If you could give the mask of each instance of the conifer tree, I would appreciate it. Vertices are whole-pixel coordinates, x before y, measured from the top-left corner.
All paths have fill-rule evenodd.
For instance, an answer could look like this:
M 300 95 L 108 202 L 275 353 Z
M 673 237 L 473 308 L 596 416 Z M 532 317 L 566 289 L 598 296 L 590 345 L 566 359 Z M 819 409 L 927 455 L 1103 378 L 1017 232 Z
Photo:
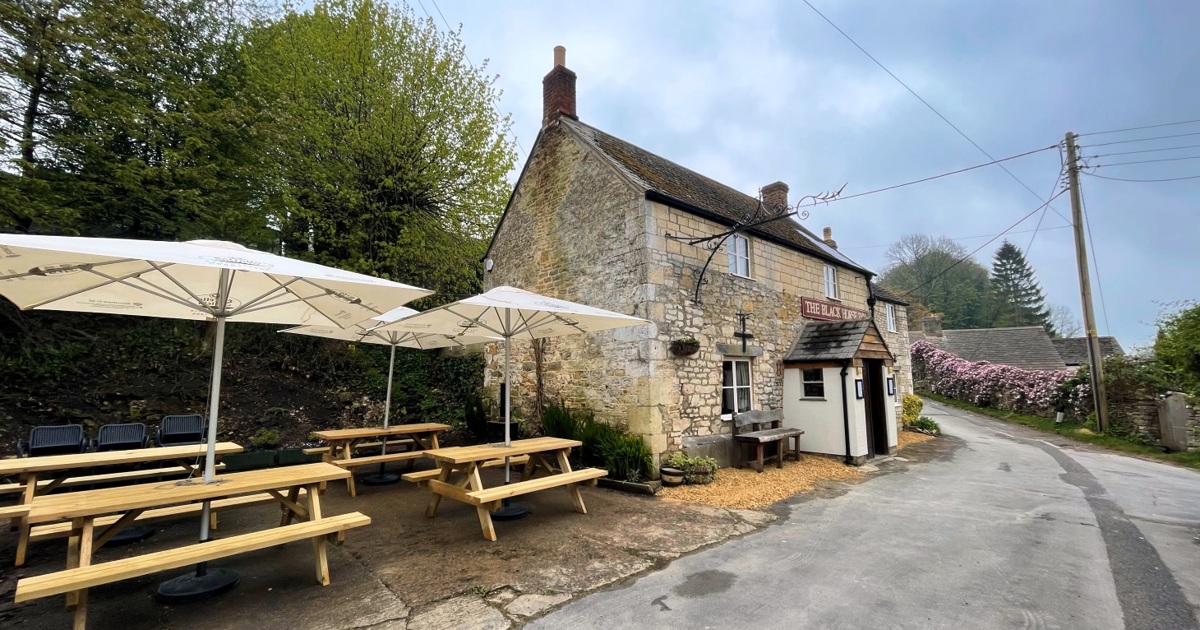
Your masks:
M 991 283 L 994 327 L 1043 325 L 1050 335 L 1054 336 L 1056 332 L 1050 320 L 1050 313 L 1045 304 L 1045 297 L 1032 269 L 1020 248 L 1006 240 L 997 251 L 994 257 L 991 275 Z

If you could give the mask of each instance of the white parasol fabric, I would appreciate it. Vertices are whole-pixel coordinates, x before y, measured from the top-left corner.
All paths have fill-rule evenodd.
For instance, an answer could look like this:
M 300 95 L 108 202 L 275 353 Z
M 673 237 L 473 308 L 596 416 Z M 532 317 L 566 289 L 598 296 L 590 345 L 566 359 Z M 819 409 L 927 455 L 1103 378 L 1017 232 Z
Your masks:
M 501 286 L 481 294 L 448 304 L 379 326 L 378 330 L 461 335 L 493 335 L 503 338 L 505 349 L 504 383 L 509 384 L 510 344 L 512 339 L 538 339 L 650 324 L 648 320 L 568 301 L 545 296 L 508 286 Z M 510 444 L 511 387 L 505 386 L 505 445 Z M 511 479 L 506 459 L 505 482 Z
M 431 290 L 253 250 L 234 243 L 215 241 L 166 242 L 118 239 L 0 234 L 0 293 L 21 308 L 216 321 L 204 481 L 213 480 L 225 321 L 346 326 L 383 314 L 411 300 L 431 294 Z M 208 505 L 205 501 L 201 529 L 201 540 L 208 540 Z

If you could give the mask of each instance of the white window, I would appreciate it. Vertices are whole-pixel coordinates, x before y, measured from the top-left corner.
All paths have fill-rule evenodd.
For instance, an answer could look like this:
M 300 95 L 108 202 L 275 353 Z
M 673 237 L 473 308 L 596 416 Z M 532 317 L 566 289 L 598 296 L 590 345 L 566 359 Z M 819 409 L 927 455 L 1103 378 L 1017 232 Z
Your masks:
M 896 332 L 895 306 L 889 303 L 885 305 L 886 320 L 887 330 L 891 332 Z
M 751 405 L 750 360 L 728 360 L 723 362 L 722 414 L 727 416 L 735 411 L 739 413 L 750 411 Z
M 728 269 L 730 273 L 744 277 L 750 277 L 749 260 L 749 246 L 748 239 L 743 236 L 734 234 L 727 242 L 728 264 Z
M 803 393 L 803 398 L 824 398 L 825 394 L 823 378 L 823 369 L 820 368 L 802 369 Z
M 836 300 L 839 299 L 839 294 L 837 273 L 837 269 L 830 265 L 825 265 L 824 268 L 825 293 L 826 297 Z

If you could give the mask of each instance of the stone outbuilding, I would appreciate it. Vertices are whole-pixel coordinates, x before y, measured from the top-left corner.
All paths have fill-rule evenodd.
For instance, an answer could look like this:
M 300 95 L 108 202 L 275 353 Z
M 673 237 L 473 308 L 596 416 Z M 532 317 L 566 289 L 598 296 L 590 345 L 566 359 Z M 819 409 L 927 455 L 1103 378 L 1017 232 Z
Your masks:
M 749 409 L 784 408 L 787 424 L 810 423 L 826 414 L 794 405 L 790 399 L 803 389 L 803 357 L 786 361 L 812 323 L 857 320 L 858 344 L 877 354 L 849 356 L 852 386 L 861 380 L 865 397 L 894 419 L 901 394 L 912 391 L 905 302 L 871 285 L 873 273 L 840 252 L 828 227 L 820 237 L 789 216 L 788 186 L 779 181 L 765 186 L 755 198 L 581 122 L 576 113 L 575 74 L 565 66 L 565 51 L 558 47 L 553 68 L 544 79 L 544 120 L 484 259 L 486 288 L 507 285 L 652 320 L 655 325 L 514 344 L 513 420 L 532 418 L 539 403 L 561 400 L 644 437 L 656 455 L 681 450 L 729 461 L 732 413 Z M 497 392 L 501 378 L 500 354 L 491 348 L 486 381 Z M 872 452 L 882 452 L 896 445 L 894 427 L 883 432 Z M 822 450 L 854 458 L 867 442 L 855 436 L 850 450 Z M 841 401 L 833 396 L 840 362 L 827 383 L 840 414 Z M 844 419 L 839 415 L 827 422 L 841 432 Z

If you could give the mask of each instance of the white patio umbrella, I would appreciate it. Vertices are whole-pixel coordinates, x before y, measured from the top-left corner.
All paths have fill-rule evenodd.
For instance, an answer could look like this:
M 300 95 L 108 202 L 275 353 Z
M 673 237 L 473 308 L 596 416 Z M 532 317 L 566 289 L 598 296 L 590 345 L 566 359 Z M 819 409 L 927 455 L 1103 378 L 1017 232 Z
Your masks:
M 230 242 L 214 241 L 165 242 L 118 239 L 0 234 L 0 293 L 22 308 L 216 321 L 216 332 L 209 402 L 204 482 L 213 480 L 225 321 L 337 326 L 343 328 L 384 313 L 407 302 L 432 293 L 426 289 L 257 251 Z M 200 540 L 208 540 L 209 504 L 204 502 Z
M 499 337 L 483 336 L 460 336 L 382 329 L 383 325 L 419 313 L 412 308 L 399 307 L 378 317 L 345 328 L 309 325 L 286 329 L 279 332 L 313 336 L 348 341 L 391 346 L 390 354 L 383 429 L 389 428 L 395 355 L 397 347 L 407 347 L 425 350 L 448 347 L 461 347 L 482 343 L 498 341 Z M 370 483 L 392 483 L 399 477 L 384 475 L 382 463 L 379 472 Z M 381 451 L 386 454 L 386 439 Z
M 505 446 L 511 444 L 510 414 L 511 410 L 510 345 L 513 338 L 532 340 L 606 330 L 653 323 L 647 320 L 577 303 L 544 296 L 508 286 L 501 286 L 481 294 L 438 307 L 380 326 L 378 330 L 459 335 L 493 335 L 503 338 L 505 351 L 504 378 L 505 386 Z M 505 484 L 510 482 L 510 471 L 506 457 Z

